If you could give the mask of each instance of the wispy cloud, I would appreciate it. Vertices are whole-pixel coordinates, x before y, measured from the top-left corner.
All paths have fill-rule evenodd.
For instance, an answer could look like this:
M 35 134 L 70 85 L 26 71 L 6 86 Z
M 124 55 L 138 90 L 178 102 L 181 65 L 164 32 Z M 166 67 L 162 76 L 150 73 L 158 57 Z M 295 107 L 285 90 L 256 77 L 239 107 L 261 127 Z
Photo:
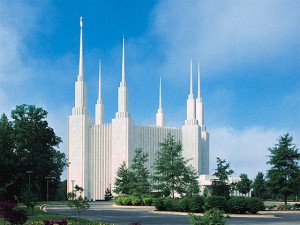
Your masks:
M 229 127 L 215 127 L 210 130 L 211 134 L 210 143 L 210 172 L 213 173 L 216 168 L 216 157 L 220 157 L 230 163 L 231 167 L 234 171 L 236 176 L 240 176 L 240 173 L 245 173 L 254 178 L 258 171 L 266 172 L 269 168 L 267 164 L 267 160 L 268 162 L 270 153 L 268 149 L 278 143 L 278 138 L 285 133 L 290 133 L 290 135 L 294 137 L 294 143 L 298 146 L 300 146 L 300 140 L 299 131 L 279 130 L 261 127 L 251 127 L 239 130 Z
M 297 1 L 243 1 L 193 1 L 185 2 L 177 0 L 173 1 L 161 1 L 158 5 L 155 12 L 153 33 L 161 38 L 164 44 L 161 46 L 165 52 L 165 62 L 164 69 L 180 76 L 185 72 L 177 68 L 185 68 L 182 66 L 190 57 L 199 58 L 203 66 L 204 76 L 222 75 L 230 66 L 238 66 L 246 61 L 249 63 L 264 60 L 269 61 L 281 55 L 287 54 L 291 51 L 295 44 L 299 45 L 299 39 L 300 35 L 298 23 L 300 19 L 300 3 Z M 176 67 L 173 65 L 181 65 Z

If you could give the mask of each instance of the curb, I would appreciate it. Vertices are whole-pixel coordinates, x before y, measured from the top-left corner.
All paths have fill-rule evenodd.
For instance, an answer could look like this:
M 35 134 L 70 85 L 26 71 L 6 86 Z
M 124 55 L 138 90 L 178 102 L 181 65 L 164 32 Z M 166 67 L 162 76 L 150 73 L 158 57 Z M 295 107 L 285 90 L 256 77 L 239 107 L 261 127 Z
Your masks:
M 266 214 L 224 214 L 232 218 L 277 218 L 274 215 Z M 175 215 L 186 216 L 190 214 L 186 212 L 179 212 L 161 211 L 148 211 L 151 213 L 160 214 Z M 203 216 L 203 213 L 191 213 L 198 216 Z

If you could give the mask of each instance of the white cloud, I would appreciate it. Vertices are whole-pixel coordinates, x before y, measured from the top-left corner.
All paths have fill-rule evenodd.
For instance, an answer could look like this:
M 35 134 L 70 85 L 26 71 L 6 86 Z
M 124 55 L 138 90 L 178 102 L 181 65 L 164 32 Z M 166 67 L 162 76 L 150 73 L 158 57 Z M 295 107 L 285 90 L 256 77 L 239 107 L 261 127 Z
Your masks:
M 294 138 L 294 142 L 299 148 L 300 144 L 300 139 L 299 132 L 272 129 L 260 127 L 251 127 L 243 130 L 239 130 L 229 127 L 216 127 L 210 129 L 211 136 L 210 137 L 210 172 L 213 173 L 216 168 L 216 157 L 220 157 L 230 163 L 231 167 L 234 171 L 236 176 L 238 176 L 242 173 L 246 173 L 253 179 L 259 170 L 265 173 L 269 166 L 267 163 L 269 154 L 268 148 L 272 147 L 276 144 L 279 137 L 287 132 Z
M 164 50 L 166 55 L 166 64 L 162 69 L 173 75 L 181 76 L 185 74 L 184 67 L 190 57 L 199 58 L 205 72 L 203 76 L 220 74 L 225 70 L 231 66 L 246 62 L 250 63 L 268 59 L 284 54 L 292 49 L 295 43 L 299 43 L 299 35 L 300 35 L 298 23 L 300 19 L 300 11 L 299 2 L 295 1 L 214 1 L 173 1 L 161 1 L 154 12 L 155 20 L 153 21 L 154 27 L 152 32 L 163 40 L 165 44 L 161 46 Z

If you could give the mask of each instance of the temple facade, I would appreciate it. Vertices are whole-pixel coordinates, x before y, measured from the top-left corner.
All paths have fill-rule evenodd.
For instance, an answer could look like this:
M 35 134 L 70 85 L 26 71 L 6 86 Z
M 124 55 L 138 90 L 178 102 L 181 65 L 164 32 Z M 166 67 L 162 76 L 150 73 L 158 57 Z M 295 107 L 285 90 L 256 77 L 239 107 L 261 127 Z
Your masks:
M 103 118 L 104 107 L 102 100 L 101 63 L 99 63 L 99 88 L 98 99 L 95 106 L 95 119 L 90 117 L 87 105 L 87 86 L 84 80 L 83 55 L 83 21 L 80 17 L 80 39 L 79 72 L 75 85 L 75 104 L 68 119 L 68 156 L 69 162 L 67 184 L 68 182 L 68 192 L 73 191 L 75 184 L 84 188 L 84 194 L 88 199 L 99 200 L 104 199 L 105 191 L 108 188 L 114 188 L 114 182 L 117 171 L 122 162 L 125 161 L 126 165 L 130 165 L 136 149 L 140 148 L 149 155 L 148 161 L 146 166 L 152 173 L 152 166 L 155 159 L 155 155 L 159 148 L 159 143 L 163 142 L 167 135 L 171 134 L 175 140 L 180 141 L 183 147 L 183 156 L 187 159 L 192 159 L 188 162 L 195 168 L 199 175 L 209 173 L 209 135 L 204 124 L 204 108 L 200 92 L 200 71 L 198 62 L 198 90 L 196 99 L 193 94 L 193 82 L 192 61 L 190 71 L 190 91 L 187 101 L 187 116 L 182 126 L 178 128 L 165 126 L 164 121 L 164 115 L 162 105 L 162 92 L 161 79 L 159 86 L 159 106 L 156 115 L 156 124 L 151 126 L 147 125 L 137 125 L 131 117 L 128 108 L 128 90 L 126 85 L 125 68 L 125 47 L 123 38 L 121 80 L 118 90 L 118 110 L 110 123 L 104 123 Z

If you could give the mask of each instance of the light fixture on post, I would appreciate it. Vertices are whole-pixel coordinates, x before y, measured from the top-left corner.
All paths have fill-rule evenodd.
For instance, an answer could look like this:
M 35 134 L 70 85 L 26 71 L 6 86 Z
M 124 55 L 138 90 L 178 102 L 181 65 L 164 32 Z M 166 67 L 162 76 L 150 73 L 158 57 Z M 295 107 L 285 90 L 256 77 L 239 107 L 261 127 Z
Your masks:
M 30 192 L 31 185 L 30 182 L 30 175 L 34 172 L 30 170 L 27 170 L 26 172 L 29 176 L 29 183 L 28 181 L 29 187 L 29 194 Z
M 50 177 L 48 176 L 45 177 L 45 178 L 47 181 L 47 193 L 46 198 L 48 203 L 49 189 L 49 184 L 48 186 Z

